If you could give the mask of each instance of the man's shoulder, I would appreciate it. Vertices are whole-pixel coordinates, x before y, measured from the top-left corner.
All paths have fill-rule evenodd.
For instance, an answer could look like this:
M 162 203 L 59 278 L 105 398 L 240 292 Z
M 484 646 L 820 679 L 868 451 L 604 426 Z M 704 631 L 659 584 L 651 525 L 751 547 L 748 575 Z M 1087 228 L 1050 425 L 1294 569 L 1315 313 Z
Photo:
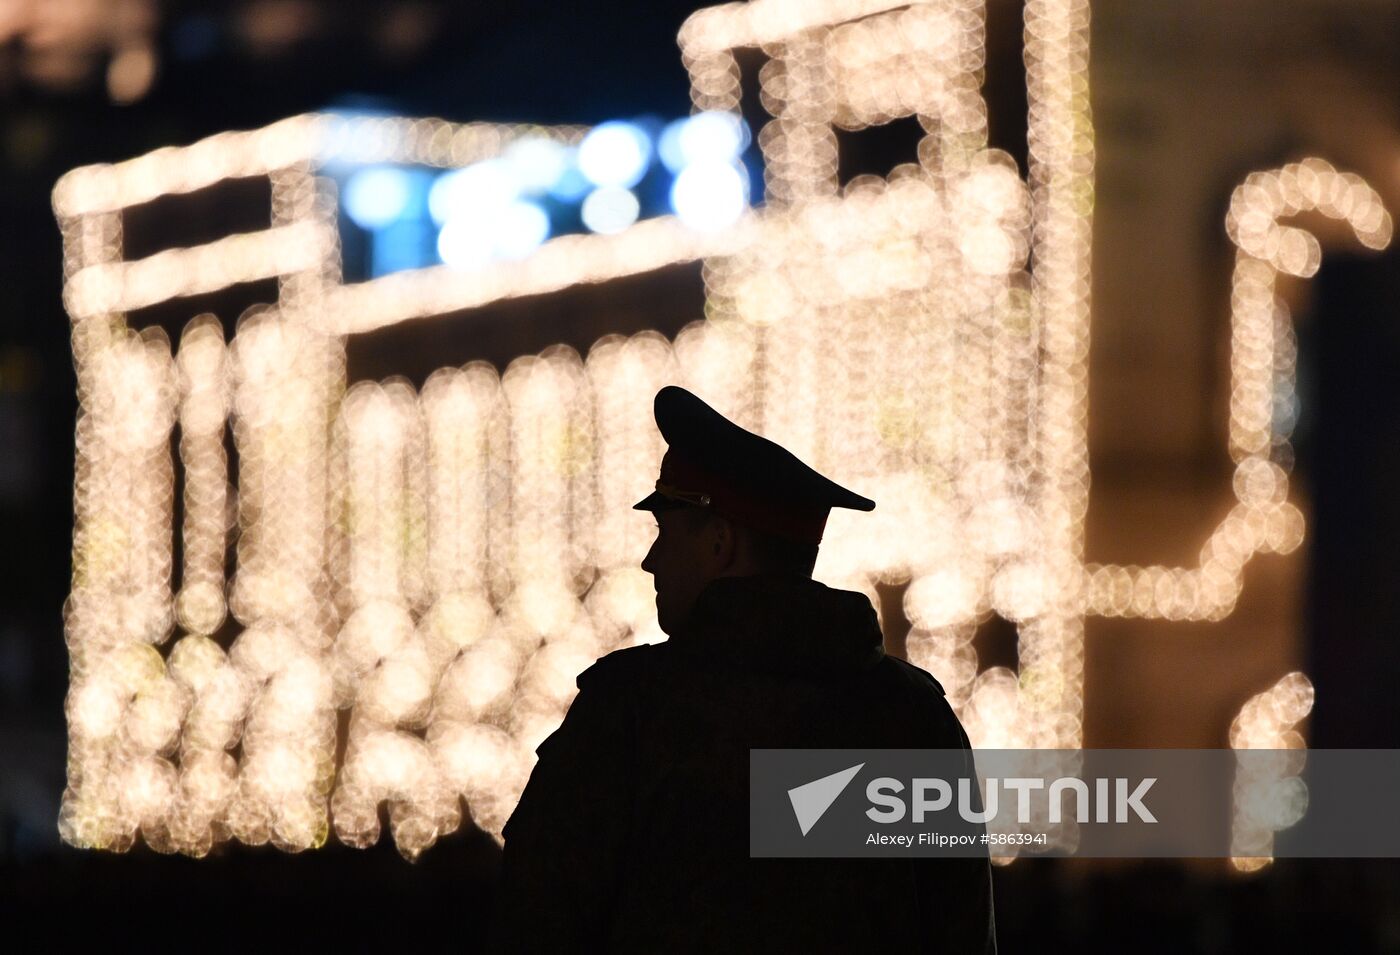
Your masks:
M 636 681 L 654 673 L 660 668 L 665 666 L 670 654 L 666 643 L 656 644 L 643 644 L 614 651 L 601 657 L 579 674 L 577 684 L 579 688 L 611 686 Z
M 970 745 L 965 732 L 939 681 L 923 668 L 893 656 L 886 656 L 882 662 L 886 673 L 883 687 L 887 699 L 903 699 L 913 712 L 918 714 L 915 720 L 921 727 L 922 739 L 920 746 L 943 749 L 967 749 Z
M 907 661 L 887 654 L 882 661 L 900 681 L 917 690 L 935 694 L 939 697 L 946 696 L 945 690 L 937 679 L 927 671 Z

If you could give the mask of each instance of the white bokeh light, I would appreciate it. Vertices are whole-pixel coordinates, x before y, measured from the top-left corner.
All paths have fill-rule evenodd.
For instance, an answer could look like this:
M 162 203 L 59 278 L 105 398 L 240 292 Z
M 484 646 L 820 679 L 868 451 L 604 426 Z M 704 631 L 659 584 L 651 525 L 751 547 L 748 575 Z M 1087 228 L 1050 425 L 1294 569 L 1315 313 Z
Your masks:
M 538 137 L 529 137 L 518 141 L 507 148 L 504 155 L 514 171 L 521 188 L 525 191 L 535 193 L 545 192 L 555 186 L 568 168 L 569 158 L 567 148 L 555 140 Z
M 453 269 L 464 270 L 478 268 L 491 260 L 494 250 L 494 239 L 490 225 L 484 221 L 470 218 L 459 218 L 447 222 L 440 231 L 437 242 L 438 253 L 444 263 Z
M 533 202 L 518 200 L 484 214 L 456 216 L 446 222 L 439 233 L 437 245 L 439 255 L 443 262 L 454 269 L 464 270 L 477 268 L 494 259 L 517 259 L 525 257 L 548 237 L 550 229 L 549 217 L 545 210 Z
M 748 128 L 741 117 L 732 112 L 715 110 L 703 112 L 673 122 L 667 125 L 658 140 L 658 155 L 665 166 L 673 173 L 679 173 L 690 164 L 711 161 L 725 162 L 738 158 L 747 146 L 750 138 Z
M 725 161 L 737 158 L 746 146 L 747 130 L 741 118 L 734 113 L 719 111 L 709 111 L 697 114 L 686 121 L 679 131 L 679 149 L 687 164 L 711 161 Z
M 440 225 L 452 220 L 467 217 L 489 217 L 502 211 L 519 197 L 523 185 L 514 167 L 503 160 L 493 160 L 479 162 L 438 177 L 429 191 L 428 202 L 429 212 L 434 222 Z
M 540 245 L 549 236 L 550 224 L 548 214 L 537 204 L 526 201 L 516 201 L 504 209 L 495 230 L 494 249 L 498 257 L 510 259 L 523 258 Z
M 634 124 L 614 120 L 597 126 L 583 139 L 578 152 L 578 167 L 587 179 L 598 186 L 630 187 L 642 179 L 650 160 L 651 145 L 646 133 Z
M 747 183 L 743 171 L 730 162 L 700 162 L 686 167 L 677 178 L 671 190 L 671 203 L 682 222 L 689 227 L 706 231 L 721 229 L 737 221 L 747 207 Z

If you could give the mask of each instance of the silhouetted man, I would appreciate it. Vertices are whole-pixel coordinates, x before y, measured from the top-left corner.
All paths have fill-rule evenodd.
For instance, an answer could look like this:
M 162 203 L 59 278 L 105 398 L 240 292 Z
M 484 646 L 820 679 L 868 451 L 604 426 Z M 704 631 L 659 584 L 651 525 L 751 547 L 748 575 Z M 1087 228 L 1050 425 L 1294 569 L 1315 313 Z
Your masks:
M 750 748 L 967 748 L 967 739 L 936 681 L 925 671 L 885 654 L 875 612 L 865 595 L 828 588 L 810 578 L 830 507 L 872 510 L 875 503 L 831 482 L 776 444 L 734 425 L 686 390 L 669 386 L 655 396 L 655 420 L 669 446 L 654 493 L 635 506 L 655 513 L 659 534 L 641 566 L 654 577 L 658 617 L 669 641 L 610 653 L 578 677 L 579 692 L 560 728 L 539 746 L 536 769 L 506 829 L 497 942 L 507 951 L 741 952 L 746 951 L 995 952 L 990 873 L 987 859 L 751 859 L 748 853 Z

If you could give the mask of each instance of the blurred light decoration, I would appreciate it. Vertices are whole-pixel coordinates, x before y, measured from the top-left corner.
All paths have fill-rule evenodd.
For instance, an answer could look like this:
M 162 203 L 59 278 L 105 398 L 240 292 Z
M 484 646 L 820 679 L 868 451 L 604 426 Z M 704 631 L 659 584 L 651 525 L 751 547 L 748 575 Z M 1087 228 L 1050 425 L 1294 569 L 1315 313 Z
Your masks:
M 516 258 L 472 270 L 435 266 L 344 284 L 328 168 L 416 165 L 469 171 L 554 142 L 579 165 L 620 208 L 646 148 L 627 127 L 554 128 L 373 117 L 305 116 L 63 176 L 54 189 L 79 386 L 73 588 L 64 613 L 72 661 L 69 780 L 59 826 L 69 844 L 123 850 L 140 834 L 155 849 L 201 855 L 227 836 L 297 851 L 336 837 L 354 846 L 375 842 L 384 805 L 399 850 L 411 859 L 461 823 L 461 798 L 481 826 L 498 834 L 533 764 L 533 749 L 568 709 L 576 673 L 603 652 L 662 638 L 641 561 L 650 540 L 647 521 L 628 507 L 647 490 L 664 448 L 649 415 L 656 388 L 675 381 L 881 504 L 872 515 L 832 514 L 815 576 L 875 597 L 875 584 L 907 582 L 908 656 L 940 679 L 976 745 L 1055 750 L 1082 745 L 1085 614 L 1219 620 L 1235 605 L 1244 565 L 1257 551 L 1288 552 L 1302 539 L 1302 515 L 1288 499 L 1286 439 L 1275 400 L 1290 387 L 1295 349 L 1272 287 L 1279 273 L 1311 275 L 1321 253 L 1309 233 L 1280 221 L 1310 208 L 1343 220 L 1372 248 L 1389 242 L 1392 222 L 1369 185 L 1316 159 L 1249 177 L 1236 193 L 1227 225 L 1236 243 L 1230 429 L 1237 503 L 1189 569 L 1084 563 L 1088 330 L 1094 150 L 1087 77 L 1088 12 L 1085 0 L 1027 0 L 1029 177 L 987 142 L 980 1 L 760 0 L 698 11 L 679 36 L 697 115 L 739 113 L 738 48 L 761 48 L 765 206 L 707 230 L 671 216 L 598 222 L 600 234 L 556 235 L 532 251 L 540 219 L 521 210 Z M 671 341 L 655 332 L 598 340 L 585 357 L 560 345 L 497 369 L 480 363 L 438 370 L 417 393 L 405 379 L 349 383 L 344 360 L 347 337 L 385 326 L 704 259 L 706 314 Z M 121 232 L 126 207 L 252 175 L 272 181 L 271 228 L 127 261 Z M 196 318 L 175 349 L 158 329 L 131 329 L 130 310 L 273 276 L 279 298 L 243 316 L 227 344 L 211 318 Z M 836 130 L 861 128 L 915 115 L 927 132 L 913 157 L 884 175 L 838 182 Z M 992 612 L 1017 626 L 1018 668 L 980 666 L 972 636 Z M 172 594 L 173 432 L 177 425 L 186 499 L 181 587 Z M 733 162 L 713 132 L 674 142 L 683 172 Z M 235 498 L 221 444 L 230 428 L 240 457 Z M 476 220 L 443 211 L 444 259 L 454 259 L 455 225 Z M 350 710 L 344 760 L 336 766 L 336 712 Z M 220 555 L 237 525 L 237 566 L 229 582 Z M 1245 708 L 1247 736 L 1268 707 Z
M 577 163 L 577 148 L 568 148 L 564 154 L 564 167 L 560 174 L 548 191 L 550 195 L 563 201 L 570 202 L 580 200 L 592 190 L 593 186 L 579 169 Z
M 668 126 L 663 135 L 665 143 L 662 159 L 671 170 L 678 173 L 689 164 L 711 162 L 727 163 L 737 159 L 748 145 L 748 130 L 744 121 L 738 114 L 724 111 L 705 111 Z
M 231 19 L 243 42 L 260 55 L 285 55 L 297 45 L 322 31 L 328 19 L 328 10 L 313 0 L 251 0 L 247 4 L 237 9 Z
M 347 182 L 344 197 L 346 212 L 356 224 L 368 230 L 380 229 L 390 224 L 403 215 L 410 201 L 411 186 L 408 172 L 400 168 L 386 166 L 369 168 L 355 172 Z
M 620 121 L 602 123 L 590 131 L 580 143 L 577 158 L 578 168 L 589 181 L 600 187 L 631 187 L 641 180 L 646 171 L 651 155 L 651 141 L 645 132 L 635 124 Z
M 9 0 L 0 7 L 0 41 L 23 52 L 10 61 L 24 80 L 44 88 L 60 90 L 80 86 L 105 69 L 106 86 L 112 102 L 125 105 L 143 98 L 152 86 L 158 66 L 155 38 L 158 16 L 154 0 Z
M 694 229 L 713 232 L 734 224 L 749 206 L 748 174 L 740 158 L 749 141 L 742 119 L 730 113 L 701 113 L 675 124 L 680 187 L 634 191 L 621 183 L 638 183 L 656 168 L 647 134 L 635 123 L 614 121 L 578 134 L 575 146 L 567 138 L 542 129 L 510 140 L 486 158 L 437 173 L 399 164 L 357 168 L 342 156 L 330 167 L 343 181 L 341 192 L 348 220 L 367 233 L 364 246 L 367 254 L 346 262 L 347 279 L 375 278 L 441 263 L 459 271 L 524 258 L 555 231 L 617 234 L 642 219 L 680 210 L 679 221 Z M 612 184 L 597 185 L 579 167 L 581 161 L 595 180 Z M 671 202 L 653 198 L 664 192 Z
M 460 216 L 452 218 L 443 226 L 438 239 L 438 251 L 444 263 L 455 269 L 477 268 L 496 259 L 517 259 L 525 257 L 547 238 L 550 226 L 548 214 L 537 204 L 518 200 L 509 203 L 486 217 Z
M 671 191 L 671 202 L 680 221 L 690 227 L 707 231 L 712 231 L 728 227 L 740 218 L 748 205 L 746 176 L 742 168 L 731 162 L 705 161 L 686 166 L 676 178 Z
M 518 201 L 510 204 L 503 212 L 497 230 L 495 249 L 501 257 L 509 259 L 524 258 L 545 241 L 549 234 L 550 224 L 547 212 L 537 204 L 525 201 Z
M 107 73 L 107 85 L 110 98 L 118 104 L 130 104 L 144 97 L 151 87 L 155 77 L 157 62 L 154 47 L 148 43 L 137 43 L 123 47 L 116 52 L 109 63 Z
M 437 244 L 438 253 L 443 262 L 453 269 L 464 270 L 482 267 L 491 261 L 494 250 L 493 232 L 488 224 L 468 219 L 459 219 L 446 223 L 439 233 Z
M 640 210 L 640 204 L 635 194 L 619 186 L 601 186 L 588 194 L 583 203 L 581 213 L 584 224 L 593 232 L 608 234 L 620 232 L 637 221 Z
M 1308 788 L 1300 776 L 1306 761 L 1306 743 L 1296 728 L 1312 711 L 1315 694 L 1311 681 L 1299 671 L 1283 676 L 1272 688 L 1249 699 L 1231 725 L 1229 736 L 1231 747 L 1242 754 L 1237 756 L 1237 770 L 1233 790 L 1233 814 L 1231 840 L 1232 866 L 1240 872 L 1256 872 L 1272 862 L 1273 834 L 1297 823 L 1307 810 Z M 1259 750 L 1268 752 L 1244 756 L 1243 752 Z
M 434 222 L 441 224 L 459 218 L 488 219 L 498 214 L 518 198 L 521 192 L 521 181 L 512 165 L 501 159 L 489 159 L 439 176 L 429 192 L 429 210 Z
M 430 262 L 437 262 L 432 253 L 435 247 L 436 231 L 423 212 L 423 189 L 414 189 L 415 195 L 411 207 L 417 214 L 407 214 L 385 227 L 370 233 L 370 276 L 380 276 L 407 269 L 418 268 Z
M 1088 566 L 1088 610 L 1110 616 L 1147 616 L 1174 619 L 1219 619 L 1231 611 L 1241 590 L 1243 566 L 1257 552 L 1289 553 L 1301 543 L 1305 527 L 1300 510 L 1288 500 L 1288 467 L 1292 459 L 1287 432 L 1276 430 L 1279 424 L 1291 425 L 1292 417 L 1276 414 L 1279 394 L 1292 401 L 1296 368 L 1296 346 L 1286 305 L 1273 292 L 1279 273 L 1307 278 L 1316 272 L 1322 256 L 1317 239 L 1300 227 L 1282 225 L 1279 220 L 1312 210 L 1347 223 L 1363 246 L 1383 250 L 1392 238 L 1393 224 L 1377 193 L 1357 175 L 1339 172 L 1323 160 L 1312 158 L 1271 171 L 1251 174 L 1233 193 L 1225 225 L 1237 249 L 1232 285 L 1232 331 L 1229 451 L 1236 464 L 1233 483 L 1237 503 L 1203 546 L 1198 568 Z
M 544 193 L 554 188 L 569 167 L 569 157 L 567 148 L 557 141 L 540 137 L 531 137 L 516 141 L 505 149 L 504 158 L 514 169 L 522 188 L 534 193 Z
M 675 120 L 666 125 L 657 140 L 657 156 L 671 173 L 679 173 L 684 167 L 686 163 L 685 157 L 680 148 L 680 134 L 690 118 L 684 118 Z

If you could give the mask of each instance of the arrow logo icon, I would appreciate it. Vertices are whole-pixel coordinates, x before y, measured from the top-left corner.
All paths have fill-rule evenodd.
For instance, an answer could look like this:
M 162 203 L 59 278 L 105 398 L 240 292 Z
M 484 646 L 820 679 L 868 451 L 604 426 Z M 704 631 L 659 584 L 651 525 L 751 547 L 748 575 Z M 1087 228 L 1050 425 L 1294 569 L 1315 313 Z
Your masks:
M 816 824 L 865 764 L 861 763 L 789 790 L 788 795 L 803 836 Z

